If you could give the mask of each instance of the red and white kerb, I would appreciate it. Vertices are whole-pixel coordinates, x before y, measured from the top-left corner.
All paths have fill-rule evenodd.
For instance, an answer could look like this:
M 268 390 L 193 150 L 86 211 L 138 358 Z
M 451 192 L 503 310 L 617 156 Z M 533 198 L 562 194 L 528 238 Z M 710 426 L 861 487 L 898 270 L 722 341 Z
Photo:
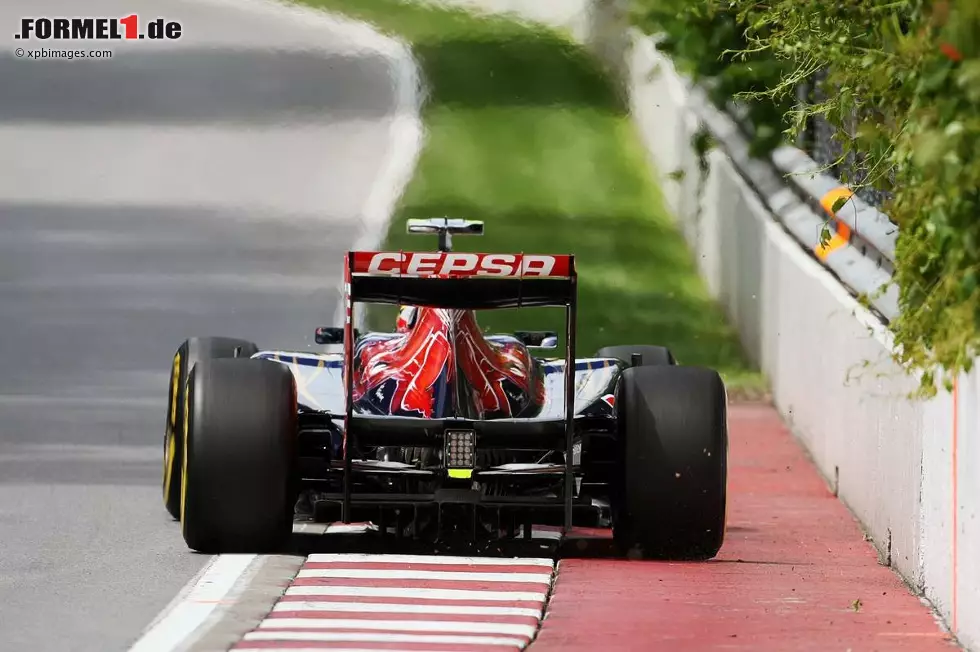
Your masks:
M 231 649 L 235 650 L 342 649 L 369 652 L 387 650 L 444 652 L 464 650 L 484 650 L 495 652 L 518 652 L 528 646 L 538 630 L 552 582 L 554 567 L 552 559 L 526 558 L 488 558 L 402 555 L 312 554 L 270 614 Z

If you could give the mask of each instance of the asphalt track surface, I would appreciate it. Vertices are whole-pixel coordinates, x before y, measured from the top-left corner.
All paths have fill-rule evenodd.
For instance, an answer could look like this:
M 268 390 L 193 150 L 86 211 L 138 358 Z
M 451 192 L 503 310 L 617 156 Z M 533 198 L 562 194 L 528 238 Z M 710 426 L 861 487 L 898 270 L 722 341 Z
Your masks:
M 0 341 L 0 647 L 7 649 L 98 651 L 125 649 L 209 558 L 189 552 L 159 500 L 167 372 L 175 349 L 187 335 L 225 334 L 252 339 L 261 346 L 311 347 L 313 327 L 332 323 L 336 310 L 341 254 L 361 235 L 359 217 L 384 163 L 395 96 L 389 60 L 358 45 L 347 32 L 260 8 L 248 0 L 233 2 L 157 0 L 5 0 L 0 6 Z M 184 36 L 176 43 L 28 43 L 12 39 L 22 16 L 125 16 L 132 13 L 181 21 Z M 110 48 L 112 60 L 32 60 L 15 56 L 15 47 Z

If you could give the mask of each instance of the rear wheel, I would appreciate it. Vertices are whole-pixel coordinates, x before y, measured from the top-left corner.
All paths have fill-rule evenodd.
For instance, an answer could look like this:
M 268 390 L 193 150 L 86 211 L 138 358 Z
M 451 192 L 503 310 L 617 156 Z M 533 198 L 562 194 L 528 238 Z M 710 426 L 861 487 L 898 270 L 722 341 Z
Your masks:
M 182 467 L 182 438 L 184 415 L 184 398 L 189 372 L 198 361 L 204 360 L 239 357 L 248 358 L 259 350 L 254 343 L 243 340 L 221 337 L 189 338 L 180 346 L 173 359 L 168 397 L 167 420 L 164 447 L 163 499 L 167 510 L 173 518 L 180 519 L 180 487 Z
M 665 559 L 707 559 L 716 555 L 723 542 L 725 528 L 728 436 L 727 429 L 727 398 L 723 382 L 716 371 L 698 367 L 670 366 L 644 366 L 625 369 L 619 382 L 615 403 L 618 415 L 620 439 L 618 446 L 619 481 L 615 483 L 612 502 L 613 532 L 617 545 L 628 552 L 638 549 L 642 556 Z
M 641 366 L 655 366 L 676 365 L 677 363 L 672 353 L 667 347 L 647 345 L 621 345 L 603 347 L 597 352 L 595 357 L 602 358 L 616 358 L 632 366 L 632 356 L 638 353 L 641 357 Z
M 293 487 L 297 412 L 295 380 L 287 367 L 271 361 L 221 359 L 201 362 L 192 369 L 187 388 L 181 492 L 181 522 L 184 539 L 191 549 L 209 553 L 246 552 L 257 553 L 277 550 L 291 534 L 296 493 Z

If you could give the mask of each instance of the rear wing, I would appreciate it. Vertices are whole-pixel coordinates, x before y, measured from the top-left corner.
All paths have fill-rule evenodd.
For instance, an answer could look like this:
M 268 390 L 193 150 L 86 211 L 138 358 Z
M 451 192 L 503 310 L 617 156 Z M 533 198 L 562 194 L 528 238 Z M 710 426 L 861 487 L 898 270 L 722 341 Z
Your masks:
M 401 304 L 452 309 L 487 309 L 525 307 L 566 306 L 574 300 L 576 276 L 573 255 L 550 255 L 446 252 L 350 252 L 347 257 L 348 297 L 351 302 Z

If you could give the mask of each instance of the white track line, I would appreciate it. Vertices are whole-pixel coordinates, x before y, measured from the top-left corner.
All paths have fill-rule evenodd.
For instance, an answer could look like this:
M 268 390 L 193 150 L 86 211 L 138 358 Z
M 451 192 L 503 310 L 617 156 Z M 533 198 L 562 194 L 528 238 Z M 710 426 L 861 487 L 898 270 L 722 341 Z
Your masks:
M 276 603 L 272 612 L 340 612 L 405 614 L 511 616 L 540 618 L 542 610 L 518 607 L 462 606 L 415 604 L 347 602 L 328 601 L 288 601 Z
M 489 636 L 431 635 L 382 633 L 318 632 L 268 632 L 251 632 L 245 636 L 245 641 L 289 641 L 334 642 L 349 641 L 356 642 L 417 643 L 468 644 L 473 645 L 492 645 L 522 647 L 526 645 L 526 641 L 521 639 Z
M 560 528 L 549 528 L 536 526 L 532 526 L 532 539 L 539 540 L 560 540 L 564 537 Z M 523 526 L 519 526 L 515 535 L 518 538 L 523 537 L 524 533 Z
M 314 630 L 349 629 L 406 632 L 435 632 L 510 635 L 532 637 L 538 627 L 520 624 L 490 622 L 394 620 L 334 619 L 292 618 L 273 618 L 264 620 L 259 626 L 261 630 L 279 629 Z
M 223 555 L 214 557 L 205 571 L 183 598 L 175 604 L 130 648 L 130 652 L 162 652 L 175 649 L 202 624 L 221 602 L 257 555 Z
M 399 588 L 328 586 L 292 586 L 286 590 L 286 596 L 346 596 L 369 597 L 404 598 L 420 600 L 432 599 L 441 600 L 474 600 L 511 602 L 520 601 L 545 602 L 546 592 L 507 592 L 447 589 Z
M 326 525 L 324 532 L 326 534 L 358 534 L 370 532 L 378 530 L 377 526 L 370 524 L 355 524 L 331 523 Z
M 554 568 L 554 560 L 547 558 L 505 558 L 483 557 L 412 555 L 340 554 L 313 554 L 308 557 L 307 562 L 314 563 L 343 562 L 361 562 L 372 563 L 381 562 L 397 564 L 469 565 L 488 565 L 497 566 L 506 565 L 525 566 L 538 565 Z
M 328 534 L 332 535 L 353 534 L 363 534 L 378 531 L 378 527 L 370 523 L 352 523 L 348 524 L 338 523 L 324 523 L 302 522 L 304 523 L 294 523 L 293 530 L 294 534 L 304 534 L 321 535 Z
M 402 580 L 455 581 L 484 582 L 504 582 L 550 584 L 551 580 L 551 573 L 491 573 L 469 572 L 449 572 L 439 571 L 387 569 L 381 570 L 336 568 L 338 569 L 304 569 L 298 573 L 297 578 L 379 579 Z M 383 557 L 378 561 L 387 561 Z

